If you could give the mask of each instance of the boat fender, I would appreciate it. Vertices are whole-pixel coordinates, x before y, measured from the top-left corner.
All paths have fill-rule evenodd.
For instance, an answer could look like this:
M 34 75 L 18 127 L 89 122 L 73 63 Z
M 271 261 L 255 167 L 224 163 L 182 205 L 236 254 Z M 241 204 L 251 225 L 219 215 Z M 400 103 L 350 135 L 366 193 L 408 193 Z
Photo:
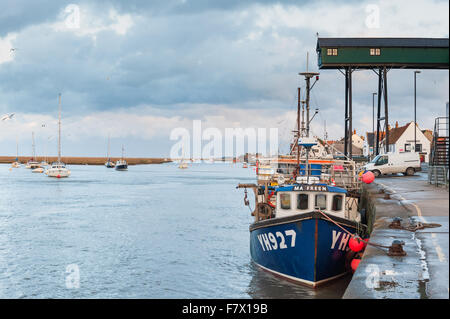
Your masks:
M 355 272 L 360 263 L 361 259 L 356 259 L 356 258 L 352 260 L 351 265 L 351 266 L 353 273 Z
M 354 236 L 352 237 L 351 237 L 348 244 L 350 249 L 355 252 L 358 252 L 362 250 L 365 246 L 365 241 L 364 241 L 358 236 Z

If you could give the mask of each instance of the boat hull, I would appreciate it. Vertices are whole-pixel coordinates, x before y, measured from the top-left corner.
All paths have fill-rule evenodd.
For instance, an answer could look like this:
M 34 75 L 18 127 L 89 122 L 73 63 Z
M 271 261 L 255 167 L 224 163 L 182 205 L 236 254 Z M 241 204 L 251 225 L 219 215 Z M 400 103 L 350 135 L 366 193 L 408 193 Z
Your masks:
M 115 169 L 120 171 L 124 171 L 128 169 L 128 166 L 126 165 L 117 165 L 116 164 Z
M 46 171 L 46 175 L 49 177 L 60 178 L 65 178 L 70 176 L 70 171 L 66 169 L 49 169 Z
M 107 168 L 114 168 L 115 166 L 115 164 L 111 162 L 106 162 L 105 165 Z
M 333 223 L 329 221 L 318 212 L 311 212 L 282 218 L 276 218 L 254 223 L 250 227 L 250 248 L 252 260 L 263 269 L 291 281 L 309 286 L 314 287 L 344 275 L 348 272 L 347 262 L 348 258 L 348 241 L 351 236 Z M 327 215 L 353 235 L 361 229 L 361 223 L 359 227 L 355 222 Z

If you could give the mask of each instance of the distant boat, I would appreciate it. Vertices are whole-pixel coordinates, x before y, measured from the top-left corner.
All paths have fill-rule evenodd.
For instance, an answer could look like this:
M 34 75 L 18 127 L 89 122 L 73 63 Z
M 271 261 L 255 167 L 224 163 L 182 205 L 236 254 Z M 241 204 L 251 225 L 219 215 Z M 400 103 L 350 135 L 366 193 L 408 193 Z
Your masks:
M 42 173 L 44 172 L 44 168 L 43 167 L 39 167 L 34 169 L 33 168 L 32 173 Z
M 31 160 L 27 162 L 25 168 L 30 169 L 34 169 L 40 167 L 40 163 L 31 159 Z
M 59 94 L 59 106 L 58 127 L 58 161 L 53 163 L 52 164 L 50 168 L 45 171 L 48 177 L 54 177 L 58 178 L 69 177 L 71 172 L 70 171 L 70 170 L 66 168 L 65 164 L 61 161 L 61 94 Z
M 182 160 L 179 164 L 178 168 L 182 169 L 186 169 L 188 168 L 188 164 Z
M 108 134 L 108 142 L 107 157 L 107 161 L 105 162 L 105 166 L 108 168 L 114 168 L 115 166 L 114 162 L 111 161 L 110 156 L 110 137 Z
M 126 161 L 125 159 L 124 161 L 124 148 L 122 144 L 122 158 L 116 162 L 115 167 L 115 169 L 120 171 L 124 171 L 128 169 L 128 165 Z
M 35 145 L 34 132 L 32 132 L 32 150 L 33 156 L 27 163 L 25 167 L 25 168 L 30 169 L 34 169 L 40 167 L 40 163 L 35 160 L 36 155 L 35 154 Z
M 16 156 L 15 163 L 14 161 L 11 165 L 12 168 L 16 168 L 20 167 L 20 163 L 18 159 L 18 140 L 16 136 Z
M 182 155 L 183 157 L 179 163 L 178 168 L 181 169 L 187 169 L 188 167 L 188 165 L 186 161 L 185 163 L 184 157 L 185 153 L 184 155 L 184 147 L 182 147 Z

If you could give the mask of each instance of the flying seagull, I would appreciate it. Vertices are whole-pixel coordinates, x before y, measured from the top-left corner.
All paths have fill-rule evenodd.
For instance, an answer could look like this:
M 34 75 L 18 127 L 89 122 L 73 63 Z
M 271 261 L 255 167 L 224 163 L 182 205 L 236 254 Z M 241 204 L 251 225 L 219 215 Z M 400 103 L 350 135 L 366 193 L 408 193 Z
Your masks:
M 3 121 L 12 119 L 15 113 L 10 113 L 12 114 L 7 115 L 9 114 L 4 115 L 1 119 Z

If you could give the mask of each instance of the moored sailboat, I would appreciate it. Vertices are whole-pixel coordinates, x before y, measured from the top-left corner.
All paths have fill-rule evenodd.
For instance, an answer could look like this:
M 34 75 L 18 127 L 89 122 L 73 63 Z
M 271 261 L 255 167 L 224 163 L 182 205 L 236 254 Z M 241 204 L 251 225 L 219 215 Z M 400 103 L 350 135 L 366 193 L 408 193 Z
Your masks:
M 67 169 L 65 165 L 61 160 L 61 94 L 59 94 L 59 98 L 58 127 L 58 161 L 53 163 L 52 164 L 50 168 L 45 171 L 45 172 L 49 177 L 53 177 L 60 178 L 69 177 L 71 173 L 69 169 Z
M 32 132 L 32 150 L 33 156 L 26 164 L 25 168 L 30 169 L 35 169 L 41 166 L 40 165 L 35 159 L 36 157 L 35 150 L 35 145 L 34 132 Z
M 124 171 L 128 169 L 128 165 L 125 159 L 124 158 L 124 148 L 122 144 L 122 158 L 116 162 L 115 167 L 115 169 L 120 171 Z
M 108 168 L 114 168 L 115 166 L 114 162 L 111 161 L 110 156 L 110 137 L 108 134 L 108 142 L 107 157 L 107 161 L 105 162 L 105 166 Z
M 20 163 L 18 157 L 19 157 L 18 154 L 18 140 L 16 137 L 16 156 L 15 160 L 11 165 L 12 168 L 19 168 L 21 164 Z

